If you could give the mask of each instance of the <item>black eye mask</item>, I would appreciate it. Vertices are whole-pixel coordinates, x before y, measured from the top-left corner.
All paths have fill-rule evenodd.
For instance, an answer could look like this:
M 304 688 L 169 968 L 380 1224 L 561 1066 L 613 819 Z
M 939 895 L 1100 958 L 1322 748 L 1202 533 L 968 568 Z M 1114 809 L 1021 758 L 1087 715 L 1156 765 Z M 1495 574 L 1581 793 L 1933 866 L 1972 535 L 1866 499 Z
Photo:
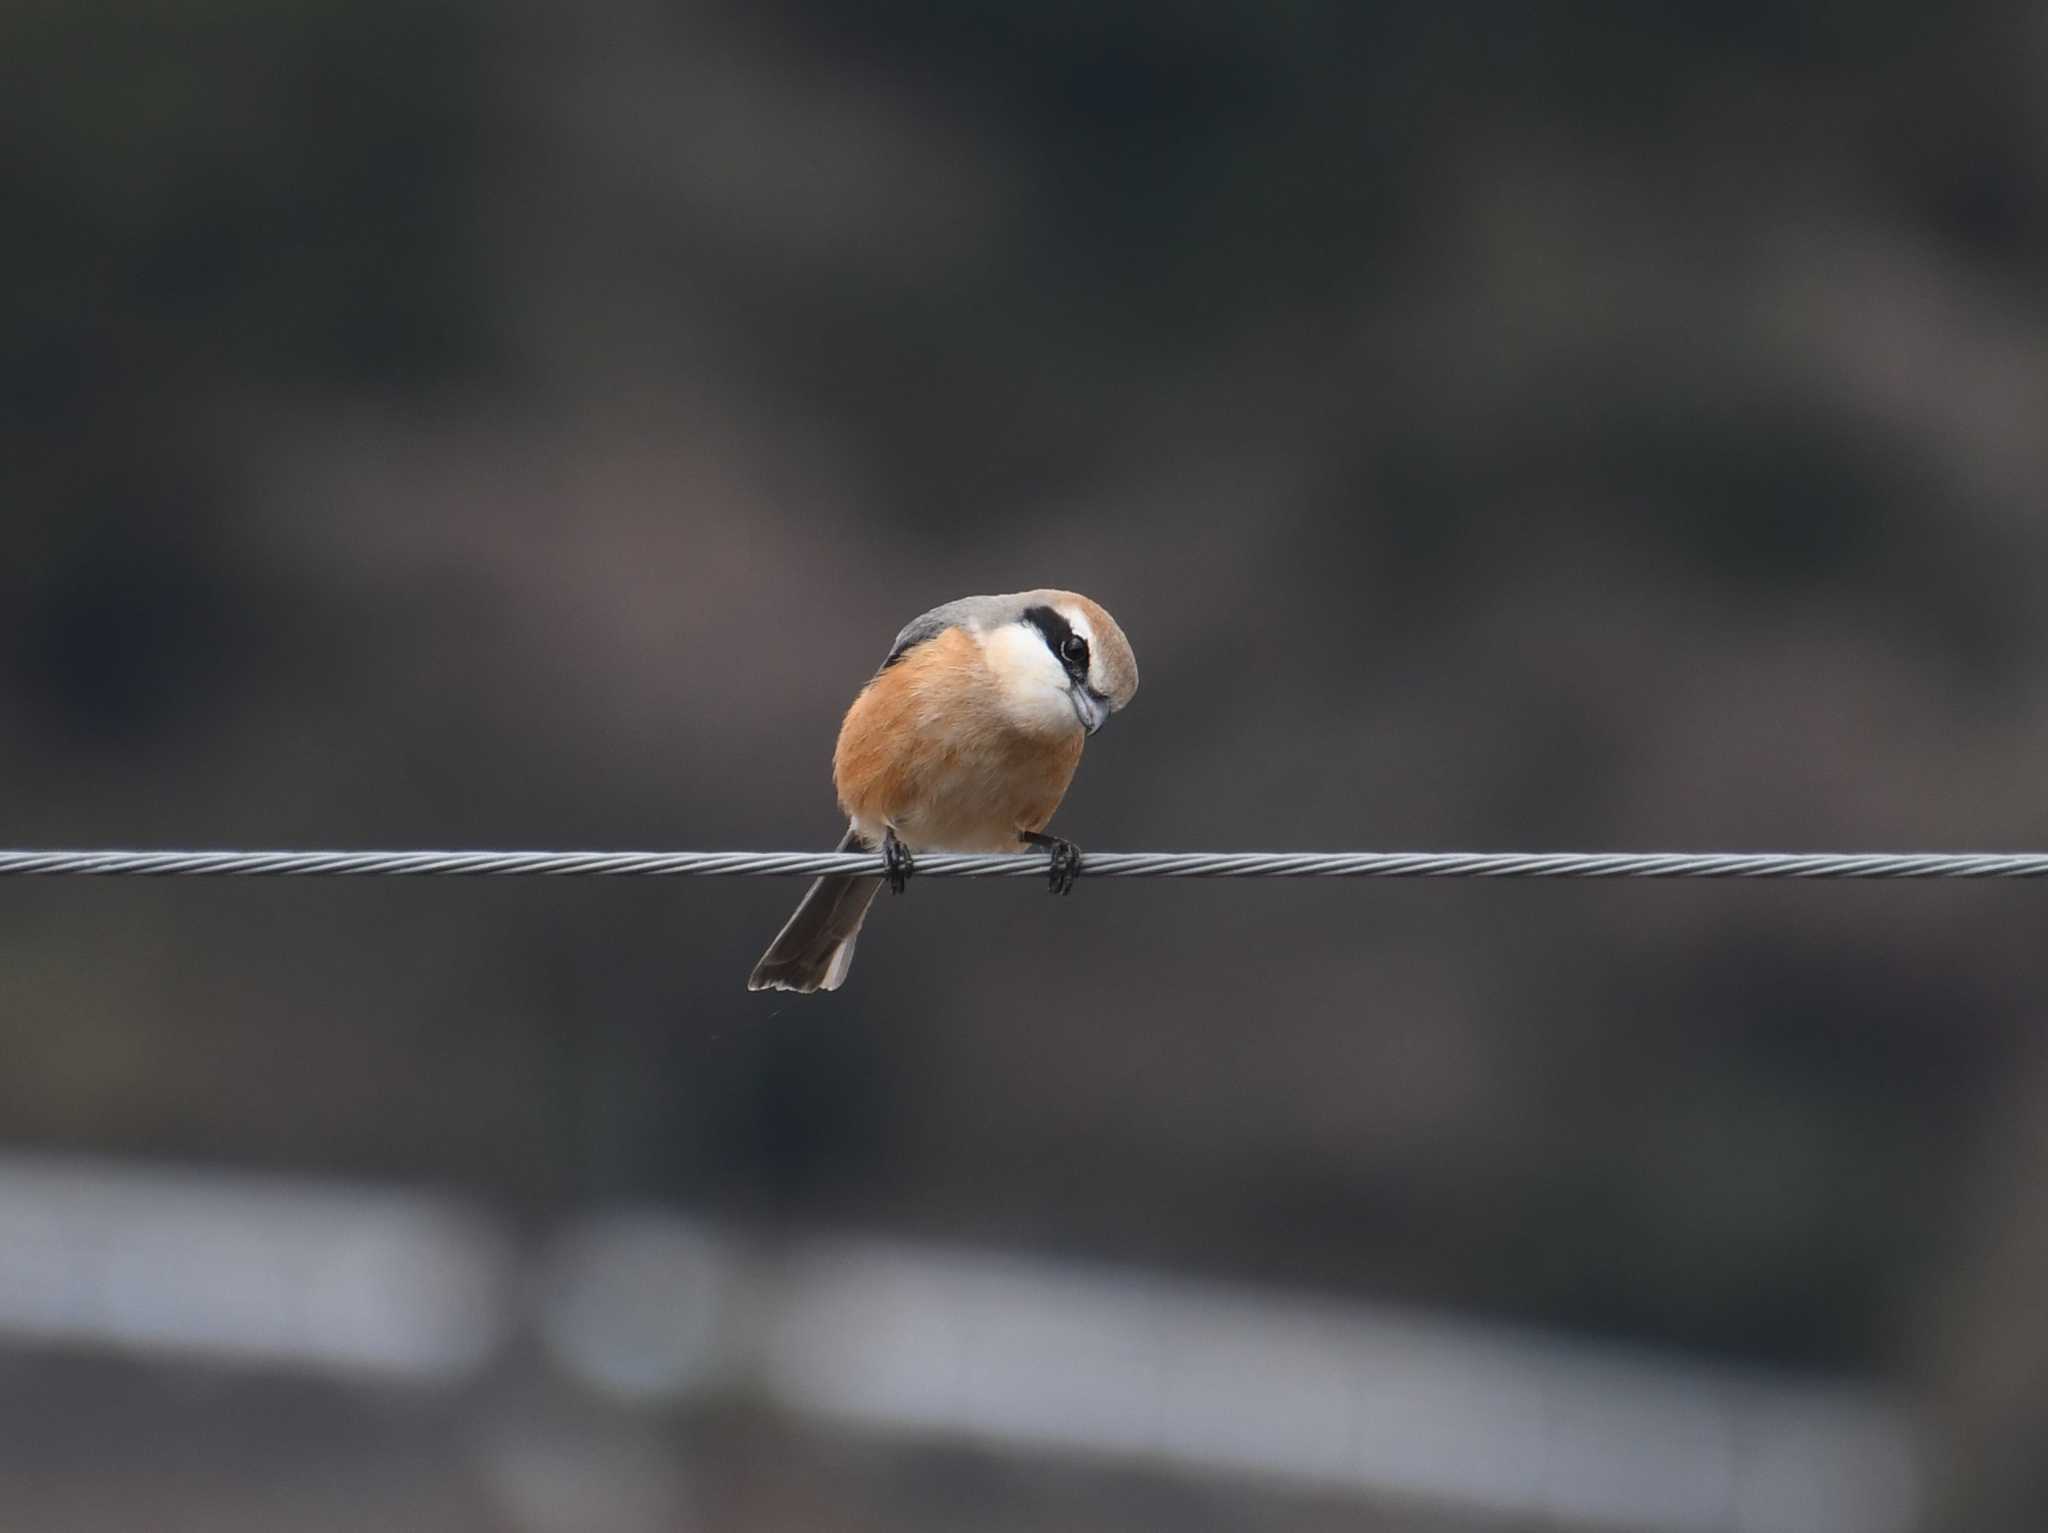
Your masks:
M 1074 631 L 1068 621 L 1052 607 L 1039 606 L 1028 609 L 1023 618 L 1039 630 L 1048 648 L 1075 683 L 1086 686 L 1090 660 L 1090 651 L 1087 641 Z

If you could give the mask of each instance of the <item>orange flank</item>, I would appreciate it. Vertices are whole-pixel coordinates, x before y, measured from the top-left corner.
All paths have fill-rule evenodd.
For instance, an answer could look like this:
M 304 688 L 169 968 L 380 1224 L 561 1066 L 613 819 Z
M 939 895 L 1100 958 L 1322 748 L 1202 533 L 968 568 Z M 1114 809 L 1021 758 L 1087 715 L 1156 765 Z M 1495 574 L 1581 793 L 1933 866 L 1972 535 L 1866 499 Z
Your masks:
M 835 752 L 834 779 L 841 805 L 871 844 L 889 824 L 912 849 L 935 848 L 958 851 L 1019 851 L 1018 831 L 1039 831 L 1051 818 L 1072 781 L 1086 738 L 1079 724 L 1062 731 L 1026 731 L 1005 715 L 981 645 L 957 628 L 910 650 L 867 684 L 846 715 Z

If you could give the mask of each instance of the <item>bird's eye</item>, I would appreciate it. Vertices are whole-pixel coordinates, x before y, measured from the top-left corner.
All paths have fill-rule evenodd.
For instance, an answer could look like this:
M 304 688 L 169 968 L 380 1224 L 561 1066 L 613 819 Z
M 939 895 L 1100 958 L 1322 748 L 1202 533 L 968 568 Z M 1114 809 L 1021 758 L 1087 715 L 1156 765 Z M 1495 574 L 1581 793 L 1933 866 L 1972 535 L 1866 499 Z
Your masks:
M 1059 647 L 1059 656 L 1064 663 L 1071 668 L 1085 670 L 1088 662 L 1089 651 L 1086 642 L 1078 636 L 1070 635 L 1062 641 Z

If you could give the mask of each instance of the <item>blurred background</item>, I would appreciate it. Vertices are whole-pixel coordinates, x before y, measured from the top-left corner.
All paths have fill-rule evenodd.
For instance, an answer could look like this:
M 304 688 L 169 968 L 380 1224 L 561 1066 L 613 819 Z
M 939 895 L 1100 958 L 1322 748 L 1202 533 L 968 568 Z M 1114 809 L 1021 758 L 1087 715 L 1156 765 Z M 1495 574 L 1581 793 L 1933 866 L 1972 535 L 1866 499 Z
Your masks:
M 1093 746 L 1057 829 L 1107 849 L 2040 849 L 2048 739 L 2048 28 L 2037 8 L 1987 4 L 1038 4 L 12 0 L 0 33 L 0 843 L 17 846 L 827 848 L 839 834 L 827 769 L 838 715 L 908 617 L 955 595 L 1056 583 L 1101 598 L 1134 639 L 1145 689 Z M 1103 883 L 1054 903 L 1028 883 L 929 884 L 879 908 L 846 989 L 811 1000 L 743 991 L 796 883 L 76 882 L 0 886 L 0 1525 L 31 1530 L 1351 1529 L 2018 1530 L 2048 1526 L 2047 947 L 2032 886 Z

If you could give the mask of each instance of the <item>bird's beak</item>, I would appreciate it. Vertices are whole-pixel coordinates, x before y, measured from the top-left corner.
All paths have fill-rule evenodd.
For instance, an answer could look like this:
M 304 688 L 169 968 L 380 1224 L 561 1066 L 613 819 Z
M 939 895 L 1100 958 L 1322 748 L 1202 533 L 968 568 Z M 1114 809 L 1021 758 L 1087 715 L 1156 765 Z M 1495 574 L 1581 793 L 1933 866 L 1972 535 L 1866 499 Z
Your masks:
M 1098 730 L 1107 719 L 1111 711 L 1107 700 L 1085 686 L 1076 686 L 1070 689 L 1070 698 L 1086 733 L 1091 735 Z

